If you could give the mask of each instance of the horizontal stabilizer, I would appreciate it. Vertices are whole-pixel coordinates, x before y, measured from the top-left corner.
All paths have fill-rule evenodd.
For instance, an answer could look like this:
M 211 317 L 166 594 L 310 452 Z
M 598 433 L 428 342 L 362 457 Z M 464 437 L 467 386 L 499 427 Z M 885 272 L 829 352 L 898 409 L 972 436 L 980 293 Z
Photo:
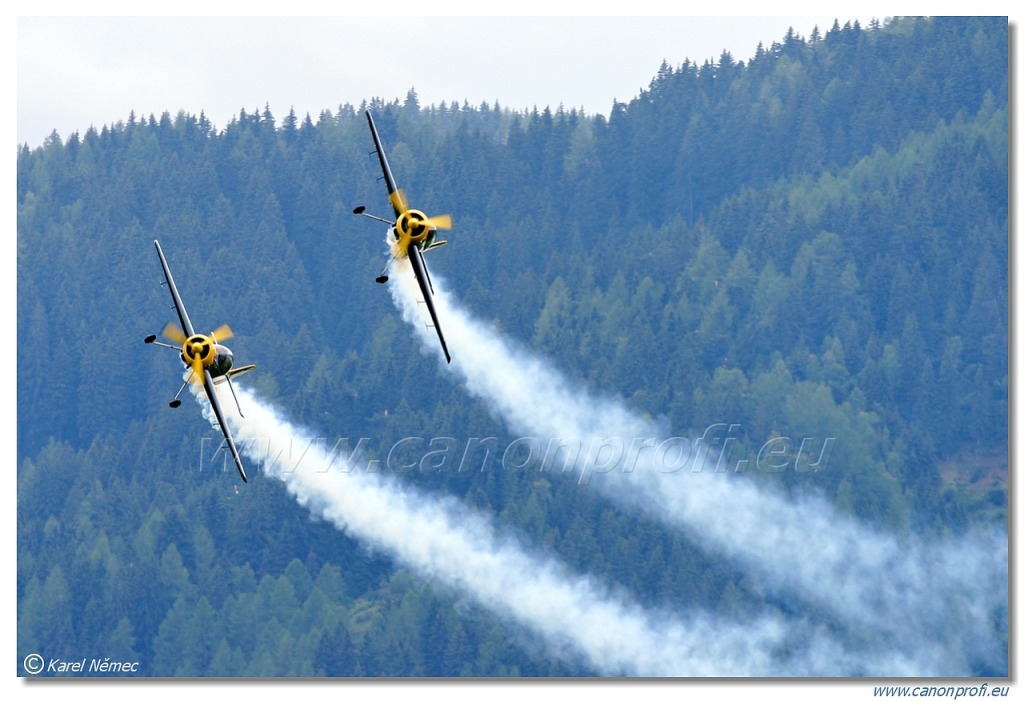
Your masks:
M 228 371 L 227 376 L 230 377 L 235 377 L 253 370 L 256 368 L 256 364 L 250 364 L 234 368 Z
M 256 364 L 250 364 L 231 369 L 224 375 L 214 378 L 213 379 L 214 384 L 219 385 L 228 379 L 251 371 L 256 368 Z

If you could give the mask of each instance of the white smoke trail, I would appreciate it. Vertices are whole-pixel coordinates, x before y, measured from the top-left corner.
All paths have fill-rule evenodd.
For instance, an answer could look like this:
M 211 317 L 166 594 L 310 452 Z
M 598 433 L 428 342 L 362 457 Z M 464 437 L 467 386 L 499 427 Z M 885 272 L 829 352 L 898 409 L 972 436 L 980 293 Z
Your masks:
M 587 445 L 569 470 L 581 484 L 593 483 L 610 495 L 684 529 L 697 542 L 760 572 L 777 596 L 794 596 L 825 612 L 884 667 L 863 672 L 888 676 L 970 675 L 984 668 L 986 674 L 1008 674 L 1007 648 L 1008 566 L 1006 533 L 993 532 L 936 542 L 878 531 L 840 513 L 824 500 L 808 497 L 794 501 L 736 475 L 663 470 L 649 441 L 635 439 L 666 438 L 665 432 L 616 401 L 597 398 L 575 386 L 541 359 L 498 335 L 473 318 L 444 292 L 443 280 L 434 277 L 435 301 L 453 359 L 450 367 L 462 378 L 468 392 L 486 401 L 512 432 Z M 426 328 L 409 265 L 396 265 L 391 295 L 428 350 L 438 346 L 432 329 Z M 612 445 L 621 451 L 617 462 L 601 461 L 600 447 Z
M 494 613 L 513 620 L 542 637 L 554 651 L 572 650 L 599 674 L 641 676 L 740 676 L 841 674 L 841 652 L 817 629 L 780 625 L 779 616 L 766 616 L 739 624 L 695 614 L 681 620 L 665 612 L 647 612 L 637 605 L 617 600 L 600 583 L 588 577 L 573 575 L 552 559 L 528 555 L 512 538 L 500 536 L 489 522 L 454 499 L 436 499 L 374 473 L 353 470 L 347 456 L 325 449 L 326 442 L 312 440 L 306 433 L 278 417 L 273 410 L 244 389 L 236 388 L 246 416 L 242 419 L 228 390 L 222 384 L 216 391 L 242 454 L 262 464 L 265 473 L 281 480 L 301 504 L 364 543 L 387 552 L 412 569 L 467 594 Z M 193 387 L 208 420 L 216 427 L 216 419 L 200 388 Z M 790 650 L 812 646 L 814 654 L 790 660 Z

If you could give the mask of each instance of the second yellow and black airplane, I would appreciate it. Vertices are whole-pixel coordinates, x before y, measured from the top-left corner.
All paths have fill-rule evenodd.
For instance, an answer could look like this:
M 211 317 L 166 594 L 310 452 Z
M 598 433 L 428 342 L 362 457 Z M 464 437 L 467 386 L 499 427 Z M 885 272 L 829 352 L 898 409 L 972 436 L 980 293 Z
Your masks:
M 368 109 L 366 113 L 374 144 L 395 216 L 393 221 L 365 213 L 365 206 L 355 207 L 354 213 L 390 225 L 393 236 L 392 253 L 388 268 L 393 261 L 405 258 L 409 261 L 446 359 L 450 363 L 451 359 L 444 336 L 439 323 L 433 299 L 434 291 L 423 255 L 427 251 L 445 245 L 446 241 L 436 239 L 437 231 L 451 229 L 451 215 L 441 215 L 429 217 L 421 211 L 409 208 L 404 193 L 397 187 L 371 113 Z M 380 284 L 388 281 L 387 268 L 376 279 Z

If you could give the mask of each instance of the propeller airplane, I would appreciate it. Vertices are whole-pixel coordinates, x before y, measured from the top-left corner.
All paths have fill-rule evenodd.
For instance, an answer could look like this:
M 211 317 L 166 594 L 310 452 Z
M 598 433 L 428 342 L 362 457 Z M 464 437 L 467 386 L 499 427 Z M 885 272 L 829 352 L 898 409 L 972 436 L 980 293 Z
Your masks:
M 429 217 L 421 211 L 409 207 L 403 191 L 397 187 L 375 125 L 371 112 L 367 109 L 366 114 L 377 154 L 395 216 L 394 221 L 366 213 L 364 205 L 356 207 L 352 212 L 389 225 L 394 238 L 392 245 L 392 255 L 385 269 L 375 280 L 379 283 L 386 283 L 388 279 L 387 270 L 395 260 L 407 258 L 410 263 L 432 323 L 447 361 L 451 363 L 451 357 L 437 317 L 437 313 L 433 301 L 433 287 L 423 255 L 427 251 L 447 244 L 446 240 L 436 240 L 437 231 L 451 229 L 451 216 L 446 214 Z
M 214 390 L 214 385 L 226 381 L 233 395 L 240 414 L 243 414 L 230 379 L 255 368 L 253 364 L 233 368 L 233 353 L 221 343 L 233 337 L 231 329 L 226 324 L 207 334 L 196 333 L 178 292 L 159 241 L 154 241 L 166 281 L 180 322 L 180 327 L 172 322 L 163 329 L 162 336 L 179 345 L 160 342 L 155 334 L 146 337 L 143 342 L 180 351 L 181 360 L 189 369 L 189 374 L 169 405 L 172 409 L 181 405 L 179 397 L 189 383 L 202 384 L 219 423 L 227 445 L 243 482 L 248 482 L 241 458 Z

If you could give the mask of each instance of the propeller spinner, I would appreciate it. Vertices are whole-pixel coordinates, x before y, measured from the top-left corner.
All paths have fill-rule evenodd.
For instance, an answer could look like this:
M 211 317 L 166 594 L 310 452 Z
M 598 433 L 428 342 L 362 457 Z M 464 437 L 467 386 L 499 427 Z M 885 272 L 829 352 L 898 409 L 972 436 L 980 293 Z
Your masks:
M 227 340 L 233 337 L 233 333 L 228 325 L 223 325 L 208 335 L 198 334 L 187 337 L 181 329 L 173 323 L 168 323 L 163 332 L 164 337 L 181 345 L 182 358 L 193 369 L 193 381 L 201 383 L 204 378 L 204 369 L 212 365 L 217 355 L 216 345 L 221 341 Z
M 447 214 L 429 217 L 420 210 L 410 209 L 402 189 L 397 189 L 389 196 L 397 217 L 395 228 L 398 235 L 400 249 L 404 251 L 410 243 L 417 243 L 423 241 L 431 231 L 436 229 L 447 230 L 451 228 L 452 224 L 451 216 Z

